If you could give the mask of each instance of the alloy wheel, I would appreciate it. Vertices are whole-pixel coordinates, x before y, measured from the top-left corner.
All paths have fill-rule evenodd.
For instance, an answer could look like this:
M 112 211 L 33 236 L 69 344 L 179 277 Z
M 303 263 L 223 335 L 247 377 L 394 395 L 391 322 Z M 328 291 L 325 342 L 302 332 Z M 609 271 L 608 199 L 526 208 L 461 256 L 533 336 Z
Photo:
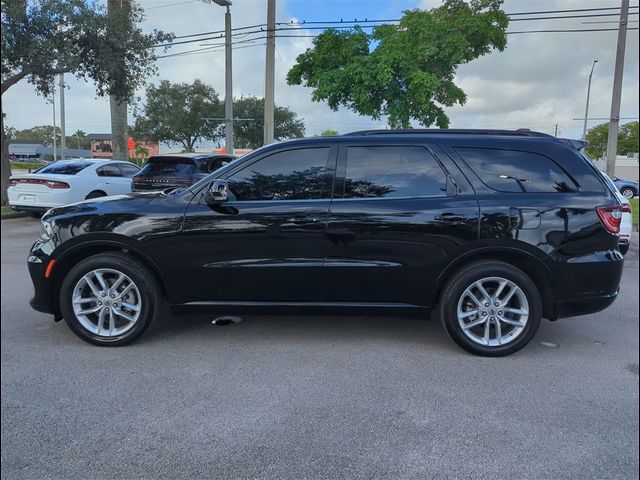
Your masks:
M 89 272 L 82 276 L 73 289 L 72 300 L 73 311 L 81 325 L 88 331 L 96 335 L 104 337 L 117 337 L 129 331 L 137 322 L 141 313 L 142 301 L 139 289 L 133 281 L 125 274 L 115 269 L 101 268 Z
M 458 302 L 457 309 L 457 319 L 464 335 L 474 342 L 483 346 L 496 347 L 502 346 L 512 342 L 521 335 L 525 328 L 529 317 L 529 303 L 522 289 L 513 281 L 500 277 L 485 277 L 469 285 L 463 292 Z

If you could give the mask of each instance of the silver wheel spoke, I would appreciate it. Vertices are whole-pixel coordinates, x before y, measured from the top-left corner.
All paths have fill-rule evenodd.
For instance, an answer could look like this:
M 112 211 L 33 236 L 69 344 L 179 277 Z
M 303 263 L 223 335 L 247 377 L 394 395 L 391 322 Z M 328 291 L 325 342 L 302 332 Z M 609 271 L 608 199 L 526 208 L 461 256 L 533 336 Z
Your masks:
M 97 301 L 97 298 L 93 297 L 78 297 L 73 299 L 73 304 L 75 305 L 79 305 L 87 303 L 93 303 Z
M 115 317 L 113 311 L 113 309 L 109 309 L 109 335 L 112 336 L 115 328 Z
M 134 286 L 133 284 L 129 284 L 124 290 L 116 295 L 116 298 L 122 298 L 134 288 Z
M 98 318 L 97 329 L 97 333 L 99 336 L 101 331 L 104 327 L 104 320 L 106 312 L 107 311 L 104 307 L 100 312 Z
M 100 285 L 100 288 L 101 286 L 103 292 L 106 292 L 108 289 L 108 287 L 101 272 L 97 271 L 94 274 Z
M 484 340 L 487 345 L 489 345 L 490 341 L 490 328 L 491 322 L 489 321 L 487 321 L 485 325 L 484 332 Z
M 116 293 L 117 288 L 123 283 L 126 278 L 124 274 L 120 274 L 116 281 L 111 285 L 110 290 L 115 293 Z
M 510 286 L 510 290 L 505 299 L 501 301 L 501 305 L 507 305 L 517 291 L 518 290 L 517 287 L 513 286 Z
M 96 298 L 100 298 L 102 293 L 95 285 L 91 276 L 87 275 L 83 277 L 86 283 L 86 284 L 90 289 Z
M 115 314 L 129 321 L 130 322 L 134 322 L 135 320 L 135 318 L 119 309 L 115 308 L 114 307 L 113 311 Z
M 465 319 L 471 316 L 479 314 L 479 311 L 477 310 L 468 310 L 470 311 L 463 312 L 463 313 L 458 315 L 459 318 L 464 319 Z M 123 305 L 124 306 L 125 306 L 124 302 Z
M 521 309 L 509 308 L 504 308 L 503 310 L 508 313 L 514 314 L 517 315 L 528 315 L 528 311 L 529 310 L 520 308 Z
M 480 318 L 465 324 L 462 328 L 466 330 L 482 324 L 488 321 L 487 320 L 486 318 Z
M 498 319 L 502 322 L 515 327 L 522 328 L 526 325 L 521 322 L 512 320 L 502 316 Z
M 496 335 L 496 341 L 499 346 L 502 342 L 502 335 L 501 326 L 499 321 L 495 321 L 494 323 Z
M 500 301 L 500 296 L 507 285 L 509 283 L 505 280 L 501 282 L 500 283 L 494 294 L 494 298 L 496 301 Z
M 490 302 L 491 298 L 491 297 L 488 293 L 484 287 L 481 282 L 476 282 L 474 285 L 476 286 L 483 296 L 483 301 L 486 302 Z
M 482 306 L 482 302 L 479 300 L 477 298 L 473 292 L 472 293 L 470 289 L 466 289 L 468 290 L 465 290 L 465 294 L 470 297 L 473 302 L 479 307 L 481 307 Z
M 98 305 L 92 308 L 77 311 L 76 313 L 80 315 L 85 315 L 97 312 L 98 311 L 104 307 Z
M 132 304 L 124 302 L 122 302 L 120 308 L 124 308 L 135 311 L 136 312 L 140 310 L 140 307 L 137 305 Z

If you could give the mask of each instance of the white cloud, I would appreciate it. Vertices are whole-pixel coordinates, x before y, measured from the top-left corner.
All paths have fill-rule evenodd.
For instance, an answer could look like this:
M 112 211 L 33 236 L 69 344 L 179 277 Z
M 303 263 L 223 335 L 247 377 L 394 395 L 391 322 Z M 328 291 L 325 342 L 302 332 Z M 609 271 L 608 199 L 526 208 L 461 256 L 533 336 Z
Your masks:
M 580 137 L 582 123 L 571 119 L 584 116 L 587 77 L 593 59 L 599 59 L 593 78 L 590 116 L 607 117 L 609 113 L 617 32 L 591 32 L 576 34 L 561 33 L 510 35 L 506 51 L 493 53 L 459 68 L 456 79 L 468 95 L 468 104 L 447 109 L 453 127 L 517 128 L 526 127 L 552 132 L 557 122 L 563 135 Z M 316 134 L 327 128 L 342 131 L 384 127 L 384 122 L 377 122 L 345 110 L 333 112 L 324 104 L 310 101 L 311 89 L 286 86 L 285 75 L 299 54 L 311 45 L 311 38 L 278 38 L 277 43 L 276 66 L 276 103 L 291 108 L 304 118 L 308 134 Z M 218 31 L 224 29 L 224 10 L 213 3 L 195 2 L 164 8 L 157 7 L 168 2 L 142 0 L 142 5 L 149 8 L 145 27 L 154 27 L 184 35 L 206 31 Z M 159 77 L 149 80 L 155 82 L 165 79 L 175 82 L 189 82 L 196 78 L 212 85 L 224 97 L 224 50 L 220 48 L 213 52 L 158 60 Z M 96 97 L 92 85 L 67 78 L 66 113 L 68 134 L 77 129 L 97 133 L 110 131 L 108 101 Z M 31 86 L 24 82 L 11 88 L 2 98 L 8 124 L 20 128 L 52 123 L 51 104 L 35 95 Z M 234 95 L 263 95 L 265 47 L 261 45 L 233 50 Z M 622 112 L 623 117 L 638 117 L 638 32 L 631 30 L 628 34 Z M 510 13 L 514 12 L 611 6 L 611 0 L 506 0 L 504 10 Z M 232 9 L 233 27 L 265 23 L 266 0 L 235 0 Z M 508 30 L 525 30 L 553 28 L 612 28 L 610 24 L 581 24 L 580 21 L 610 21 L 611 17 L 596 17 L 591 19 L 550 20 L 531 22 L 512 22 Z M 277 22 L 288 22 L 293 18 L 302 16 L 293 3 L 280 0 L 277 4 Z M 219 43 L 219 38 L 171 48 L 168 54 L 203 48 L 200 44 Z M 387 15 L 398 17 L 403 6 L 394 0 L 386 5 Z M 329 3 L 325 18 L 340 18 L 339 3 Z M 421 8 L 431 8 L 440 4 L 440 0 L 422 0 Z M 318 33 L 300 27 L 295 34 Z M 238 47 L 251 45 L 237 43 Z

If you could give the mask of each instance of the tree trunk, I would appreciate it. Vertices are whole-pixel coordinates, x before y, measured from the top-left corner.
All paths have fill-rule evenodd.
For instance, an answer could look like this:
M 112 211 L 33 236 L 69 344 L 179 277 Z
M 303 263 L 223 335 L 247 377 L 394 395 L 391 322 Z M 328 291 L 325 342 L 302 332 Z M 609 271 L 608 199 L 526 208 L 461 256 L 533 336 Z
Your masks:
M 127 107 L 127 99 L 123 96 L 110 95 L 111 130 L 113 159 L 125 160 L 129 160 L 128 147 L 128 130 Z M 123 16 L 124 11 L 130 9 L 130 0 L 108 0 L 107 4 L 108 10 L 108 14 L 112 22 L 117 23 L 120 17 L 120 22 L 129 17 Z M 125 58 L 117 58 L 113 74 L 119 74 L 119 77 L 113 79 L 113 87 L 117 84 L 121 86 L 126 85 Z M 115 30 L 119 36 L 123 32 L 128 30 L 121 25 Z M 117 90 L 124 90 L 120 88 Z
M 115 96 L 110 96 L 111 127 L 113 159 L 124 160 L 128 160 L 128 142 L 127 107 L 126 101 L 119 101 Z
M 9 139 L 6 134 L 4 124 L 4 113 L 2 110 L 0 119 L 1 139 L 0 144 L 1 150 L 1 204 L 5 206 L 8 202 L 8 195 L 7 191 L 9 186 L 9 179 L 11 175 L 11 170 L 9 158 L 9 150 L 8 145 Z

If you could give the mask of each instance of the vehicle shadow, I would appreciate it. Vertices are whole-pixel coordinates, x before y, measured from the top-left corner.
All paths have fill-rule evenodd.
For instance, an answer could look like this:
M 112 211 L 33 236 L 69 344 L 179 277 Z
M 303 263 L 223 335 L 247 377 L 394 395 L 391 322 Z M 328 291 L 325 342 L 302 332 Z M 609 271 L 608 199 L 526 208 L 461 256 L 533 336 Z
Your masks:
M 217 315 L 173 315 L 167 311 L 161 317 L 155 326 L 135 343 L 150 345 L 156 343 L 206 340 L 215 341 L 221 339 L 227 342 L 250 343 L 254 342 L 278 344 L 284 342 L 329 344 L 344 344 L 382 342 L 400 343 L 419 347 L 436 346 L 446 350 L 459 351 L 458 347 L 450 340 L 435 316 L 431 319 L 412 317 L 325 315 L 242 315 L 239 323 L 221 326 L 212 324 Z

